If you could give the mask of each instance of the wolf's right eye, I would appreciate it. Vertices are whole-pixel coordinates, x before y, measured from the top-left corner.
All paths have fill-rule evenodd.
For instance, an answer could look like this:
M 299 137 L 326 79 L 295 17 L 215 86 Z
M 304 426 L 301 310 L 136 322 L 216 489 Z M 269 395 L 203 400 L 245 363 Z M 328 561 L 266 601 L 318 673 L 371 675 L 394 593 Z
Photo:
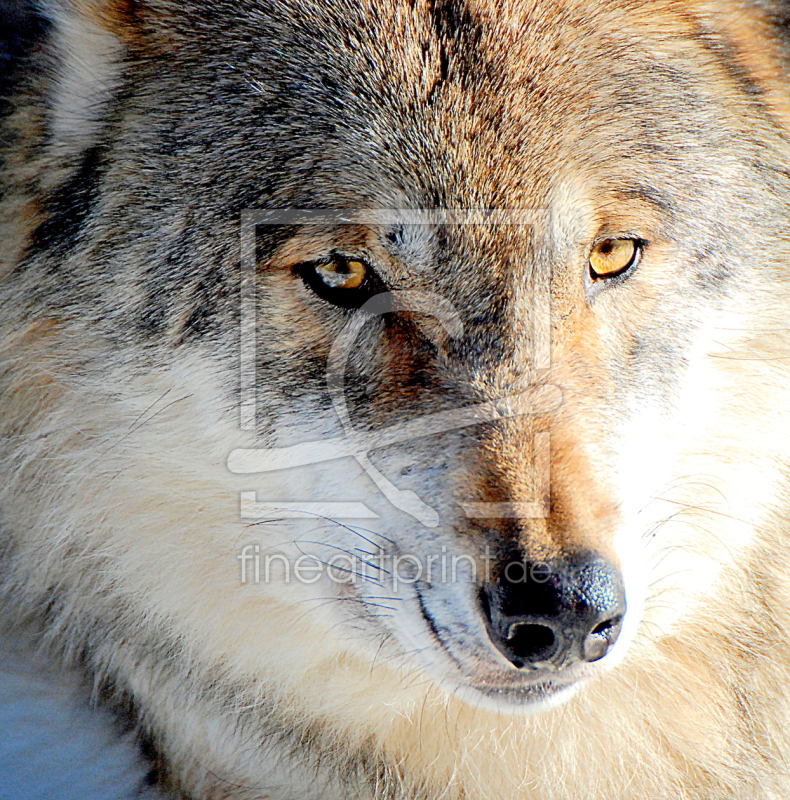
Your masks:
M 621 275 L 636 265 L 639 259 L 644 243 L 632 238 L 624 238 L 622 239 L 606 239 L 597 243 L 590 254 L 589 258 L 590 274 L 593 279 L 613 278 Z
M 364 261 L 337 254 L 323 261 L 309 262 L 297 266 L 297 272 L 305 283 L 316 295 L 333 304 L 345 308 L 358 308 L 381 289 L 376 284 L 375 276 L 372 270 Z

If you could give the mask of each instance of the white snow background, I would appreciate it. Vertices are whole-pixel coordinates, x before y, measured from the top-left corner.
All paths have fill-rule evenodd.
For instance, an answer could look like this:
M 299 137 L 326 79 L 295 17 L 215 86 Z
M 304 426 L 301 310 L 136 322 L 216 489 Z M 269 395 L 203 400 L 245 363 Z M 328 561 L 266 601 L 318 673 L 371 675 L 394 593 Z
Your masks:
M 107 710 L 95 707 L 90 701 L 90 692 L 79 674 L 55 669 L 36 653 L 26 634 L 0 634 L 0 800 L 165 800 L 162 795 L 145 786 L 146 766 L 137 749 L 132 733 L 120 734 L 118 725 Z

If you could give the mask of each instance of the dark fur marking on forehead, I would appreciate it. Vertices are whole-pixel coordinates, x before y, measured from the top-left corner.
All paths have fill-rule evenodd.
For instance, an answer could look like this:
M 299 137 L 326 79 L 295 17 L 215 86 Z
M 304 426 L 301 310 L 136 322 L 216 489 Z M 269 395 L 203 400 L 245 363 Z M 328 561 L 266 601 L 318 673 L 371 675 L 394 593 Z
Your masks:
M 464 0 L 433 0 L 429 6 L 433 24 L 438 35 L 446 40 L 457 40 L 462 39 L 467 41 L 479 38 L 481 32 L 479 24 L 472 15 Z
M 449 60 L 446 48 L 443 43 L 439 45 L 439 72 L 426 97 L 426 104 L 431 104 L 434 100 L 437 91 L 447 80 L 449 76 Z
M 84 226 L 99 198 L 99 186 L 103 169 L 103 162 L 101 154 L 102 146 L 97 144 L 85 151 L 81 164 L 75 173 L 52 193 L 45 204 L 45 219 L 33 232 L 30 249 L 31 253 L 53 250 L 60 254 L 66 253 L 76 245 Z
M 448 80 L 455 69 L 467 72 L 477 64 L 482 54 L 477 46 L 483 37 L 483 29 L 479 21 L 471 12 L 464 0 L 431 0 L 429 7 L 431 22 L 439 41 L 439 74 L 427 97 L 427 102 L 431 103 L 437 90 Z

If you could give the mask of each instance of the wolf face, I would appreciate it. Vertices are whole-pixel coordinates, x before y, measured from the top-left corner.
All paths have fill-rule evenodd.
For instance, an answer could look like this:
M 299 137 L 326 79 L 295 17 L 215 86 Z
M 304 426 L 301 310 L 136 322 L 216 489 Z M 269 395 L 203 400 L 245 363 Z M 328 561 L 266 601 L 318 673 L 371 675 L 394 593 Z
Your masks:
M 777 8 L 697 3 L 369 3 L 116 4 L 77 1 L 47 5 L 48 35 L 30 58 L 6 132 L 2 347 L 4 589 L 14 616 L 34 616 L 47 634 L 132 705 L 164 756 L 167 781 L 196 797 L 661 797 L 755 797 L 785 786 L 783 718 L 771 677 L 786 675 L 782 525 L 788 445 L 786 360 L 788 159 L 786 72 Z

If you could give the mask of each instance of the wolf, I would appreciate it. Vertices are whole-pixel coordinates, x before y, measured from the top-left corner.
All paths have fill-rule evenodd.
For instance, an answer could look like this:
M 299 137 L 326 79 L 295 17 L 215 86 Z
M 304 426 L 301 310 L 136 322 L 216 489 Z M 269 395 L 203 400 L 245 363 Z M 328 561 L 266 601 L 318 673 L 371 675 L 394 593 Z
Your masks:
M 769 800 L 790 794 L 790 544 L 788 540 L 790 424 L 790 57 L 786 3 L 730 0 L 243 0 L 40 0 L 5 79 L 0 216 L 0 591 L 5 624 L 31 629 L 54 663 L 81 665 L 98 698 L 135 726 L 162 790 L 192 800 L 676 800 Z

